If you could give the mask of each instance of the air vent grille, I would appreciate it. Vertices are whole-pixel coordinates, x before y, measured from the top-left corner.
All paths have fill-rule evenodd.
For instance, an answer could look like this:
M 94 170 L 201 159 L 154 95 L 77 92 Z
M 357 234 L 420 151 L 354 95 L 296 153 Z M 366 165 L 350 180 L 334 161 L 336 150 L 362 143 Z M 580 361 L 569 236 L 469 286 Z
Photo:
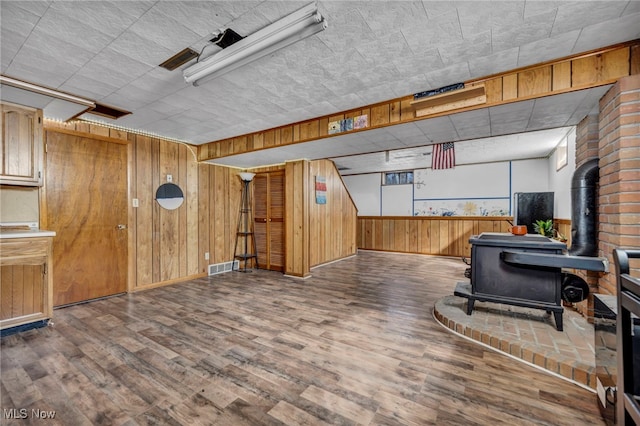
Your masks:
M 175 55 L 165 61 L 161 64 L 159 66 L 164 68 L 170 71 L 172 71 L 191 60 L 198 57 L 198 53 L 190 48 L 186 48 Z

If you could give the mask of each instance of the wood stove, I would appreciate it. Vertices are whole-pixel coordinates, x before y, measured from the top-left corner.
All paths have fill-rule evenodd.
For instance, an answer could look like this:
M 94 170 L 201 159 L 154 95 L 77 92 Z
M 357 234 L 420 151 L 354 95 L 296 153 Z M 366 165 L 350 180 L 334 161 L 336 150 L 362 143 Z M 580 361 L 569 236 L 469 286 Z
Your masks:
M 471 257 L 471 283 L 458 283 L 454 294 L 468 299 L 467 314 L 472 315 L 475 301 L 492 302 L 545 310 L 554 314 L 557 330 L 563 331 L 562 314 L 563 283 L 567 286 L 567 280 L 574 282 L 584 281 L 575 275 L 563 273 L 562 268 L 573 268 L 600 271 L 605 271 L 609 268 L 606 259 L 565 255 L 566 244 L 537 234 L 527 234 L 523 236 L 501 233 L 484 233 L 478 236 L 474 236 L 468 241 L 472 244 Z M 588 288 L 584 282 L 584 297 L 588 294 Z

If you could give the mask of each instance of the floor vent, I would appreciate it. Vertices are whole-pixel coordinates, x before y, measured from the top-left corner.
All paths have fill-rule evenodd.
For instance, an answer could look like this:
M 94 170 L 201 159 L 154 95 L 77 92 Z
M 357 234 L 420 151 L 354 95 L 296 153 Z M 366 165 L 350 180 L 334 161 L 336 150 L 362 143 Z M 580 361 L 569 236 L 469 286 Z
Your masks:
M 239 266 L 238 260 L 233 261 L 225 262 L 222 263 L 214 264 L 208 266 L 208 275 L 210 276 L 226 272 L 229 272 L 233 270 L 237 270 Z

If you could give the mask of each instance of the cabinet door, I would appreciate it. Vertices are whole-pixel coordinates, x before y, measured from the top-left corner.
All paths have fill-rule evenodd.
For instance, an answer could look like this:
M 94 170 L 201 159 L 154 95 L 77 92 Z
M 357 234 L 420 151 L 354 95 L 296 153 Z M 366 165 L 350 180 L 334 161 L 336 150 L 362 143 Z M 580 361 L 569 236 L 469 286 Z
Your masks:
M 29 186 L 41 186 L 42 182 L 43 146 L 42 131 L 42 111 L 10 104 L 2 104 L 2 137 L 0 155 L 0 183 L 5 184 Z

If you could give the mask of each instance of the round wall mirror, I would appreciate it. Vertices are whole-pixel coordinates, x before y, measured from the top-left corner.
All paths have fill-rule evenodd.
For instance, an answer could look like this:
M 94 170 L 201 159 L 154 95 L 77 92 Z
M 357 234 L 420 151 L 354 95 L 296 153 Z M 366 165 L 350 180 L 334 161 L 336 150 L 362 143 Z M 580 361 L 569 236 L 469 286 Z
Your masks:
M 159 205 L 164 208 L 170 210 L 176 209 L 181 206 L 184 200 L 184 196 L 183 192 L 179 186 L 175 184 L 171 183 L 165 183 L 158 187 L 156 194 L 156 199 Z

